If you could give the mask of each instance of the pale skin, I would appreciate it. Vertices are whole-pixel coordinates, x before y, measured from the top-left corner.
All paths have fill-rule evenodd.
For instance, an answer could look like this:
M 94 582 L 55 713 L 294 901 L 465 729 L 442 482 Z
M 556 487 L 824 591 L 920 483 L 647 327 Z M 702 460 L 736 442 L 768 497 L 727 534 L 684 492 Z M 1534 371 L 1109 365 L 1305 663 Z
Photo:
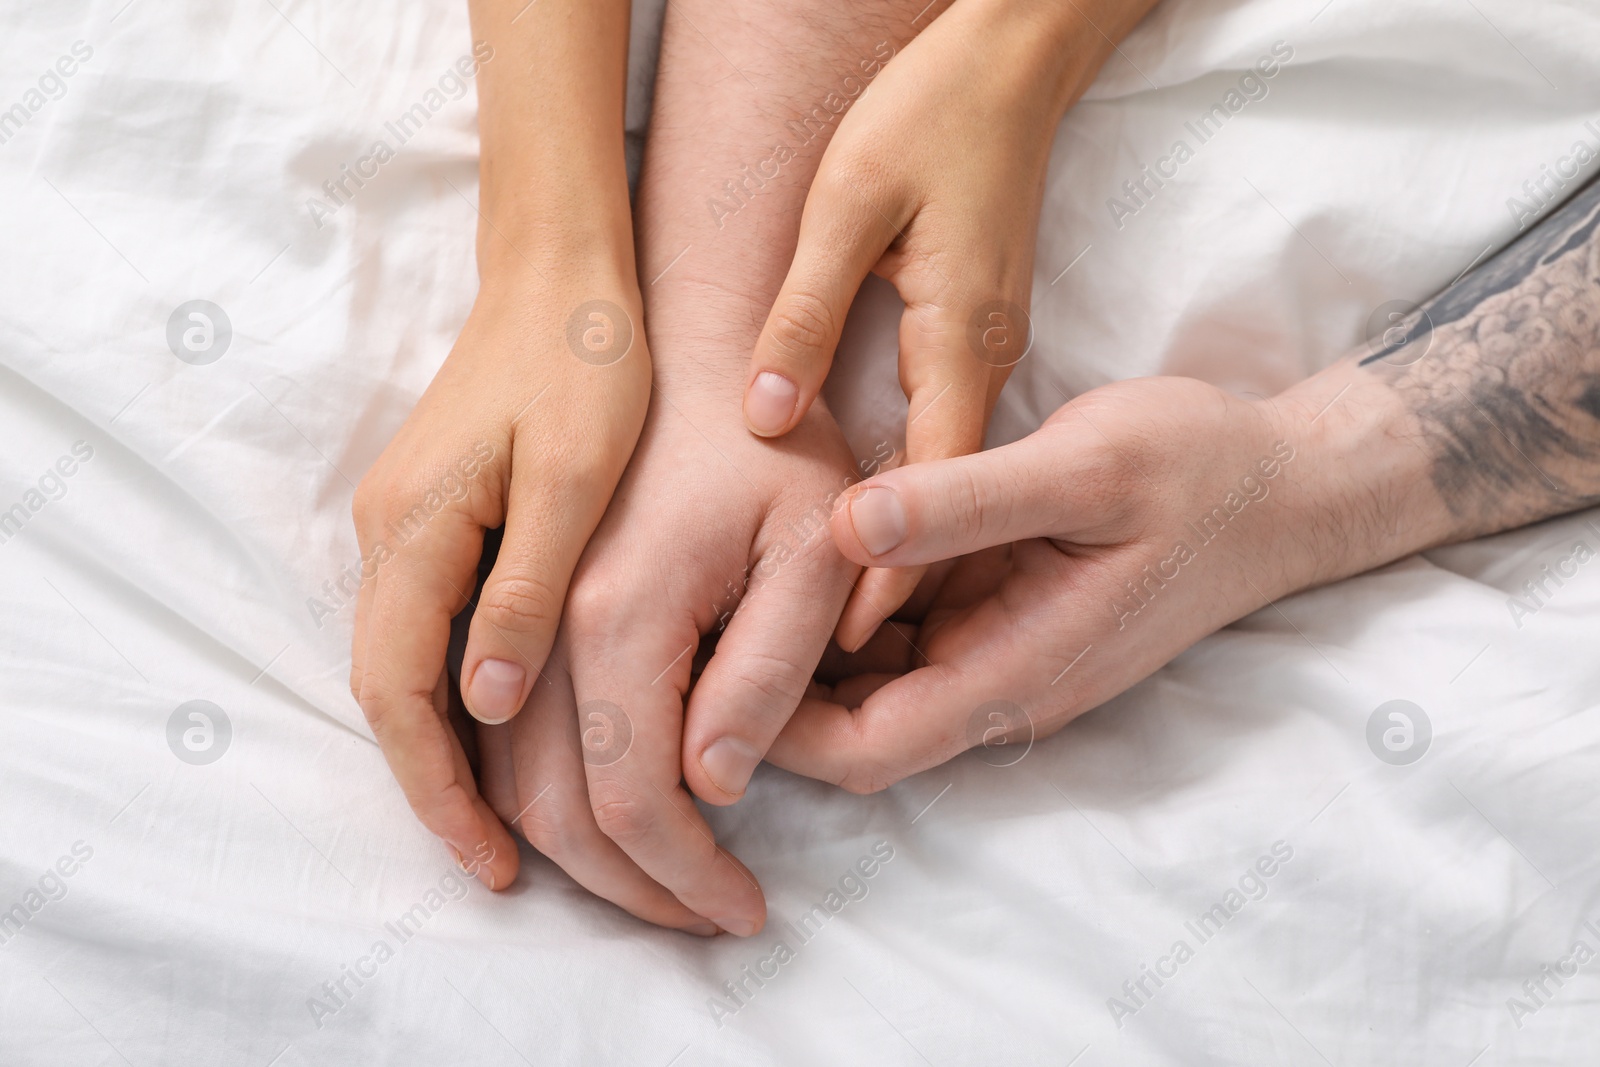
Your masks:
M 1389 343 L 1363 349 L 1270 400 L 1248 400 L 1188 379 L 1160 378 L 1116 383 L 1077 397 L 1025 440 L 986 453 L 891 471 L 860 486 L 832 520 L 835 539 L 846 556 L 866 565 L 922 565 L 995 546 L 1009 546 L 1009 557 L 973 559 L 961 586 L 912 627 L 911 645 L 888 640 L 834 672 L 845 677 L 834 689 L 818 686 L 768 755 L 775 764 L 861 792 L 877 790 L 971 748 L 989 727 L 1005 727 L 989 741 L 1044 736 L 1138 681 L 1207 634 L 1294 591 L 1345 578 L 1429 547 L 1489 534 L 1600 502 L 1600 184 L 1593 181 L 1562 208 L 1390 333 Z M 990 701 L 1005 701 L 1021 710 L 975 729 L 973 716 Z M 858 530 L 903 529 L 898 545 L 866 545 Z M 1194 526 L 1221 504 L 1228 516 L 1215 536 Z M 1186 562 L 1173 549 L 1180 540 L 1192 550 Z
M 432 583 L 435 612 L 384 665 L 409 671 L 413 731 L 384 746 L 417 811 L 493 886 L 509 884 L 516 857 L 483 809 L 491 808 L 587 887 L 652 921 L 698 932 L 759 930 L 765 910 L 755 878 L 715 844 L 679 779 L 704 800 L 730 804 L 802 696 L 857 575 L 821 532 L 798 534 L 859 472 L 823 405 L 795 413 L 780 444 L 750 438 L 738 403 L 750 356 L 794 258 L 801 207 L 836 126 L 824 120 L 787 137 L 791 159 L 729 218 L 683 210 L 707 201 L 707 174 L 740 175 L 756 147 L 787 136 L 780 118 L 841 111 L 944 7 L 909 0 L 862 10 L 784 8 L 754 22 L 697 2 L 669 9 L 650 147 L 637 215 L 657 366 L 654 410 L 616 506 L 585 557 L 553 657 L 546 608 L 592 513 L 559 500 L 528 515 L 577 514 L 557 531 L 516 524 L 516 493 L 548 503 L 550 459 L 583 430 L 560 410 L 522 415 L 548 431 L 541 447 L 500 448 L 486 477 L 489 505 L 433 526 L 439 545 L 420 539 L 373 584 L 380 589 L 413 572 L 453 571 Z M 965 60 L 945 91 L 947 110 L 964 88 L 986 85 L 980 66 L 1009 75 L 988 87 L 996 110 L 1019 99 L 1030 105 L 999 146 L 977 153 L 963 180 L 940 188 L 913 169 L 880 190 L 917 236 L 916 257 L 938 253 L 964 293 L 1025 294 L 1043 165 L 1053 124 L 1110 48 L 1086 15 L 1070 31 L 1039 4 L 969 0 L 973 16 L 916 64 L 925 71 L 949 64 L 962 34 L 1006 30 L 1002 43 Z M 539 271 L 543 248 L 572 255 L 558 219 L 582 214 L 571 199 L 556 198 L 547 210 L 526 195 L 554 173 L 561 190 L 616 166 L 600 142 L 564 161 L 527 147 L 570 137 L 518 138 L 545 93 L 584 93 L 610 110 L 613 63 L 625 27 L 592 10 L 579 65 L 599 59 L 586 81 L 558 62 L 550 21 L 516 27 L 504 6 L 474 7 L 475 24 L 502 34 L 500 80 L 483 80 L 484 194 L 480 246 L 485 293 L 510 292 L 508 304 L 545 299 L 528 281 L 565 277 L 561 259 Z M 1002 375 L 927 343 L 916 319 L 964 313 L 970 294 L 950 313 L 902 253 L 892 278 L 918 300 L 904 372 L 928 398 L 949 399 L 912 433 L 919 458 L 975 449 Z M 416 445 L 447 419 L 469 424 L 481 388 L 488 408 L 524 393 L 529 367 L 476 358 L 462 344 L 363 488 L 367 533 L 418 495 Z M 466 708 L 478 717 L 479 799 L 465 751 L 441 740 L 441 716 L 421 688 L 436 666 L 446 612 L 465 603 L 482 528 L 506 521 L 506 543 L 477 605 L 461 673 Z M 623 759 L 600 765 L 581 762 L 574 711 L 597 700 L 625 710 L 635 739 Z M 1025 143 L 1033 171 L 1022 211 L 963 213 L 959 204 Z M 353 681 L 383 741 L 387 687 L 365 678 L 363 642 L 385 643 L 401 617 L 392 610 L 376 628 L 359 621 Z M 855 142 L 869 145 L 883 129 L 917 124 L 927 109 L 892 81 Z M 485 699 L 485 662 L 518 666 L 527 710 L 508 726 L 506 705 Z M 606 440 L 627 443 L 636 378 L 626 375 L 616 397 L 599 388 L 585 395 L 621 428 Z M 951 262 L 976 250 L 976 231 L 999 224 L 992 238 L 1017 244 L 1015 255 L 986 254 L 972 277 Z M 614 197 L 602 197 L 594 226 L 607 268 L 617 263 Z M 694 644 L 727 628 L 687 702 Z M 1098 2 L 1088 7 L 1119 35 L 1137 19 Z M 616 477 L 589 467 L 586 503 L 602 500 Z M 555 349 L 557 317 L 539 322 L 543 350 Z M 670 609 L 641 616 L 622 607 L 640 602 Z M 520 78 L 529 55 L 549 78 Z M 872 599 L 891 611 L 905 588 Z M 500 582 L 508 553 L 523 573 Z M 483 369 L 467 385 L 456 365 Z
M 649 462 L 636 464 L 620 499 L 640 501 L 636 485 L 661 495 L 643 519 L 608 524 L 668 546 L 657 554 L 599 536 L 616 560 L 584 565 L 561 642 L 551 645 L 546 608 L 555 596 L 517 597 L 515 592 L 566 593 L 566 554 L 588 539 L 582 521 L 602 508 L 616 479 L 611 466 L 569 465 L 571 453 L 592 449 L 609 463 L 633 447 L 635 379 L 577 396 L 537 405 L 521 417 L 547 429 L 539 447 L 504 449 L 468 499 L 489 498 L 489 505 L 429 528 L 443 543 L 414 542 L 371 583 L 379 590 L 411 572 L 451 571 L 434 583 L 421 627 L 394 611 L 358 626 L 353 684 L 415 809 L 493 887 L 509 885 L 517 859 L 490 808 L 587 887 L 648 920 L 698 933 L 758 930 L 765 908 L 753 876 L 718 848 L 681 785 L 680 733 L 693 644 L 745 590 L 745 572 L 774 557 L 785 523 L 846 486 L 856 464 L 824 410 L 776 449 L 749 437 L 738 415 L 738 384 L 764 309 L 776 293 L 806 187 L 831 128 L 798 150 L 779 188 L 740 215 L 744 232 L 685 262 L 650 307 L 652 344 L 665 337 L 671 358 L 658 365 Z M 555 20 L 510 37 L 510 5 L 475 6 L 474 25 L 501 26 L 512 81 L 483 85 L 484 211 L 479 256 L 509 229 L 511 254 L 484 262 L 484 287 L 541 316 L 535 336 L 516 336 L 562 367 L 562 315 L 548 315 L 530 278 L 565 280 L 565 262 L 529 273 L 544 245 L 514 239 L 524 228 L 561 254 L 571 253 L 559 219 L 583 216 L 586 202 L 524 195 L 553 176 L 557 190 L 616 189 L 622 168 L 597 145 L 620 143 L 620 127 L 598 127 L 596 147 L 572 157 L 518 154 L 505 133 L 524 135 L 548 95 L 591 94 L 565 111 L 583 118 L 597 99 L 609 115 L 624 24 L 593 9 L 541 4 L 526 11 Z M 688 169 L 712 160 L 737 173 L 740 135 L 757 144 L 772 132 L 771 100 L 732 97 L 722 83 L 734 74 L 700 28 L 740 51 L 780 98 L 821 99 L 837 72 L 816 73 L 826 60 L 847 69 L 887 40 L 891 51 L 913 35 L 919 5 L 904 3 L 854 17 L 832 34 L 792 7 L 756 29 L 708 5 L 675 5 L 669 17 L 651 155 L 641 187 L 641 249 L 649 278 L 670 260 L 655 253 L 704 223 L 670 216 L 673 205 L 703 200 L 703 183 Z M 796 704 L 848 592 L 854 568 L 833 551 L 820 527 L 808 541 L 785 545 L 782 574 L 759 610 L 741 612 L 697 693 L 726 687 L 720 715 L 738 719 L 752 703 L 766 742 Z M 370 540 L 422 490 L 415 472 L 441 461 L 420 457 L 437 426 L 463 419 L 498 446 L 506 436 L 478 413 L 533 393 L 532 368 L 472 356 L 462 343 L 364 487 L 356 510 Z M 492 573 L 475 613 L 461 673 L 466 707 L 482 721 L 506 717 L 477 691 L 485 661 L 515 654 L 529 695 L 513 723 L 475 728 L 483 798 L 478 798 L 466 750 L 443 737 L 442 701 L 426 700 L 444 653 L 446 617 L 466 602 L 483 529 L 505 515 L 507 551 L 532 577 L 497 593 Z M 629 707 L 636 740 L 615 766 L 584 763 L 573 709 L 597 699 Z M 556 530 L 535 530 L 515 552 L 517 489 L 544 494 L 552 481 L 585 497 L 527 511 L 547 520 L 575 515 Z M 405 679 L 408 715 L 392 715 L 389 675 L 365 669 L 374 642 L 388 654 L 376 662 Z M 733 486 L 696 484 L 684 474 L 713 462 L 753 473 Z M 719 116 L 720 159 L 695 139 L 662 134 Z M 618 262 L 611 225 L 597 225 L 606 273 Z M 660 607 L 637 626 L 634 610 L 616 626 L 606 614 L 640 602 Z M 566 147 L 579 131 L 560 127 L 551 135 L 514 142 Z M 552 44 L 576 27 L 586 46 L 570 58 Z M 621 196 L 602 196 L 597 219 L 614 221 Z M 525 602 L 485 629 L 484 609 Z M 622 285 L 614 301 L 633 312 L 637 290 Z M 745 766 L 722 801 L 735 799 L 756 760 Z M 520 289 L 499 284 L 497 270 L 520 272 Z M 749 321 L 743 337 L 723 330 L 721 322 Z M 429 398 L 437 393 L 456 397 L 449 411 Z M 600 163 L 571 174 L 571 159 Z M 591 368 L 570 369 L 592 383 Z
M 1086 89 L 1117 41 L 1153 6 L 1153 0 L 1090 0 L 1069 4 L 1031 0 L 959 0 L 911 43 L 840 123 L 806 199 L 797 250 L 752 355 L 743 405 L 751 432 L 770 437 L 787 433 L 821 392 L 850 306 L 869 271 L 893 283 L 906 306 L 899 333 L 899 371 L 908 402 L 905 458 L 912 463 L 978 451 L 999 390 L 1032 341 L 1027 312 L 1032 284 L 1034 244 L 1052 139 L 1062 116 Z M 908 598 L 924 571 L 920 568 L 869 569 L 861 576 L 836 630 L 838 645 L 853 652 Z
M 1342 363 L 1271 402 L 1243 401 L 1192 381 L 1127 382 L 1082 396 L 1026 442 L 979 456 L 939 460 L 975 449 L 1004 368 L 955 365 L 939 336 L 961 311 L 924 287 L 931 262 L 972 289 L 1026 297 L 1039 174 L 1022 167 L 1024 189 L 989 189 L 983 145 L 971 142 L 972 168 L 943 177 L 950 155 L 920 162 L 896 126 L 918 122 L 917 97 L 876 88 L 728 212 L 702 210 L 722 182 L 765 158 L 784 117 L 809 113 L 886 40 L 900 59 L 941 8 L 885 3 L 865 12 L 778 10 L 757 20 L 701 2 L 674 2 L 668 13 L 652 136 L 636 209 L 640 266 L 657 389 L 629 384 L 574 393 L 595 406 L 572 418 L 572 400 L 544 409 L 540 449 L 518 449 L 519 428 L 491 439 L 480 411 L 508 391 L 532 395 L 528 367 L 483 360 L 455 408 L 419 406 L 382 481 L 403 502 L 424 484 L 396 474 L 451 462 L 426 452 L 449 416 L 479 429 L 456 442 L 508 441 L 451 537 L 383 567 L 377 583 L 444 570 L 460 581 L 417 581 L 444 620 L 466 600 L 482 528 L 506 521 L 507 551 L 566 592 L 566 572 L 595 529 L 573 579 L 559 639 L 544 612 L 520 612 L 522 628 L 474 625 L 462 672 L 469 709 L 493 719 L 472 689 L 482 662 L 504 654 L 529 666 L 522 712 L 506 725 L 476 727 L 483 797 L 432 701 L 382 702 L 373 726 L 420 816 L 498 888 L 516 874 L 515 852 L 491 809 L 589 889 L 650 921 L 698 933 L 759 930 L 765 910 L 755 876 L 715 844 L 687 791 L 715 804 L 739 798 L 758 757 L 861 791 L 879 788 L 967 748 L 970 713 L 995 698 L 1015 701 L 1042 735 L 1135 682 L 1207 633 L 1293 589 L 1343 576 L 1430 544 L 1483 532 L 1439 517 L 1441 467 L 1414 443 L 1420 424 L 1453 427 L 1459 411 L 1407 407 L 1379 372 Z M 805 266 L 801 236 L 846 229 L 845 197 L 806 199 L 826 147 L 860 129 L 855 167 L 878 141 L 891 145 L 878 162 L 889 207 L 916 209 L 846 249 L 849 268 L 814 283 L 847 304 L 866 269 L 884 272 L 913 305 L 902 328 L 901 370 L 914 417 L 930 385 L 945 397 L 917 422 L 919 463 L 873 481 L 900 494 L 905 537 L 897 548 L 871 551 L 868 493 L 833 516 L 833 545 L 793 531 L 856 477 L 857 465 L 823 404 L 799 401 L 781 440 L 754 435 L 747 391 L 773 350 L 769 317 Z M 1217 503 L 1282 440 L 1295 450 L 1252 502 L 1132 616 L 1117 616 L 1111 596 L 1172 553 L 1173 530 Z M 640 428 L 644 433 L 609 513 L 598 517 L 619 475 L 591 466 L 533 515 L 579 518 L 513 545 L 518 463 L 540 470 L 586 446 L 597 416 L 608 429 L 600 453 L 620 470 Z M 443 657 L 442 629 L 385 637 L 364 588 L 352 688 L 365 692 L 362 653 L 375 643 L 411 695 L 432 694 Z M 491 125 L 486 125 L 483 246 L 520 229 L 518 199 L 491 193 Z M 633 739 L 620 758 L 585 761 L 581 740 L 614 706 L 626 717 Z M 909 611 L 894 612 L 909 587 L 893 571 L 1015 542 L 935 573 Z M 829 689 L 811 675 L 844 611 L 844 644 L 865 640 L 885 614 L 912 621 L 877 632 L 853 658 L 828 657 Z M 831 340 L 784 366 L 812 390 L 826 373 Z M 955 44 L 926 50 L 928 70 L 967 90 Z M 1089 74 L 1057 70 L 1036 112 L 1048 116 Z M 527 231 L 566 248 L 556 230 L 576 209 L 560 200 Z M 566 353 L 563 307 L 538 323 L 545 352 Z M 528 317 L 544 314 L 536 286 L 493 287 Z M 496 154 L 500 175 L 567 164 Z M 633 315 L 641 303 L 631 267 L 614 301 Z M 697 683 L 694 645 L 726 627 Z M 846 612 L 860 565 L 874 572 Z M 573 180 L 574 197 L 610 186 Z M 1010 5 L 963 6 L 1017 17 Z M 549 269 L 562 290 L 573 271 Z M 1007 235 L 984 245 L 984 226 Z
M 414 812 L 487 885 L 504 888 L 517 875 L 517 851 L 506 830 L 478 790 L 465 755 L 435 699 L 444 671 L 450 619 L 469 603 L 485 529 L 505 525 L 505 543 L 476 608 L 462 672 L 465 705 L 480 722 L 502 721 L 515 714 L 546 664 L 573 567 L 627 461 L 642 424 L 650 388 L 649 356 L 640 329 L 625 357 L 608 364 L 575 356 L 567 339 L 568 321 L 585 302 L 603 299 L 637 325 L 643 321 L 634 265 L 622 133 L 628 6 L 623 0 L 543 0 L 538 4 L 472 0 L 473 38 L 495 50 L 478 74 L 481 140 L 478 247 L 480 290 L 461 335 L 417 407 L 358 488 L 353 512 L 364 559 L 373 558 L 380 541 L 389 549 L 360 590 L 352 654 L 351 686 Z M 493 456 L 420 532 L 402 542 L 390 529 L 467 457 Z
M 843 12 L 774 7 L 760 18 L 694 0 L 668 7 L 652 130 L 635 213 L 656 374 L 651 410 L 638 450 L 574 577 L 562 637 L 574 685 L 538 687 L 525 715 L 531 722 L 616 708 L 631 731 L 631 746 L 619 760 L 584 763 L 594 824 L 660 886 L 723 930 L 748 936 L 764 923 L 764 900 L 754 876 L 716 844 L 689 794 L 718 805 L 740 798 L 758 761 L 798 705 L 852 589 L 857 570 L 806 524 L 858 476 L 858 465 L 824 404 L 811 403 L 779 441 L 751 435 L 742 416 L 748 361 L 795 256 L 802 207 L 834 125 L 796 128 L 782 119 L 816 113 L 813 100 L 836 113 L 864 79 L 888 76 L 880 57 L 899 53 L 940 9 L 921 2 L 890 2 Z M 1052 101 L 1090 77 L 1066 62 L 1052 66 L 1033 58 L 1012 77 L 1038 76 Z M 558 830 L 543 826 L 544 845 L 571 872 L 586 861 L 570 827 L 587 823 L 568 811 Z M 965 444 L 943 453 L 976 446 L 990 404 L 954 405 Z M 762 160 L 774 160 L 728 211 L 718 175 L 741 176 Z M 1072 51 L 1073 63 L 1097 64 L 1110 49 L 1092 26 L 1078 24 L 1100 44 Z M 902 96 L 886 93 L 888 122 L 916 121 Z M 718 637 L 714 653 L 695 680 L 694 649 L 708 633 Z M 518 772 L 518 801 L 544 781 Z M 944 62 L 938 52 L 917 66 Z
M 513 735 L 595 706 L 621 708 L 633 741 L 615 762 L 584 762 L 574 796 L 570 777 L 526 746 L 518 746 L 517 804 L 559 778 L 565 806 L 547 810 L 534 843 L 585 884 L 638 913 L 676 903 L 739 935 L 755 933 L 765 921 L 765 902 L 755 877 L 718 846 L 689 793 L 724 805 L 739 798 L 757 761 L 799 701 L 848 597 L 856 568 L 834 550 L 820 525 L 808 539 L 794 526 L 858 477 L 856 462 L 826 407 L 817 404 L 781 443 L 750 435 L 739 412 L 747 361 L 792 253 L 805 191 L 834 126 L 822 128 L 809 142 L 793 137 L 782 170 L 721 223 L 706 205 L 723 183 L 769 153 L 790 111 L 800 116 L 873 58 L 880 42 L 895 51 L 914 35 L 921 3 L 884 3 L 849 12 L 774 5 L 758 18 L 704 0 L 668 6 L 649 143 L 635 211 L 640 262 L 655 365 L 655 390 L 638 450 L 574 577 L 561 637 L 572 683 L 537 687 Z M 591 864 L 599 842 L 622 850 L 650 882 L 617 881 Z M 716 649 L 690 693 L 696 645 L 723 626 Z
M 773 7 L 759 19 L 699 0 L 668 7 L 652 130 L 635 213 L 656 377 L 650 414 L 636 454 L 575 575 L 562 632 L 573 684 L 537 688 L 524 717 L 531 723 L 578 713 L 589 724 L 597 707 L 626 721 L 632 740 L 625 756 L 584 764 L 594 824 L 660 886 L 723 930 L 749 936 L 764 923 L 764 900 L 754 876 L 716 844 L 690 795 L 718 805 L 740 798 L 758 761 L 798 705 L 850 593 L 857 569 L 834 550 L 821 529 L 807 536 L 806 520 L 827 510 L 860 469 L 824 404 L 812 402 L 779 440 L 751 435 L 742 416 L 748 361 L 795 255 L 801 209 L 835 125 L 789 126 L 784 116 L 814 114 L 813 100 L 835 113 L 862 81 L 890 75 L 881 57 L 899 53 L 939 10 L 921 0 L 840 11 Z M 1053 66 L 1031 56 L 1024 73 L 1041 79 L 1051 97 L 1090 78 L 1064 61 Z M 560 832 L 544 827 L 544 845 L 570 872 L 585 862 L 567 811 Z M 744 185 L 739 200 L 721 200 L 718 175 L 742 176 L 763 159 L 771 161 L 760 185 Z M 980 440 L 989 404 L 960 411 L 966 449 Z M 693 680 L 694 649 L 706 635 L 718 636 L 714 654 Z M 1098 63 L 1110 49 L 1103 45 L 1072 52 L 1074 63 Z M 519 791 L 544 787 L 540 774 L 518 773 Z M 909 102 L 885 91 L 891 121 Z M 945 61 L 939 52 L 913 68 Z

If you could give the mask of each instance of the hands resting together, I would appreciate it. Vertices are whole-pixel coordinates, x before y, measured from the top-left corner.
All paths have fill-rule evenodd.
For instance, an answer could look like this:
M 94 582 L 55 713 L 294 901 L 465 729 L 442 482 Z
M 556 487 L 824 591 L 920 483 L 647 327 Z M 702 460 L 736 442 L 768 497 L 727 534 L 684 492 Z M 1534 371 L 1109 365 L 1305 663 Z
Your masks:
M 415 813 L 492 889 L 511 885 L 519 865 L 509 826 L 589 889 L 648 921 L 700 934 L 757 932 L 766 909 L 754 875 L 716 843 L 695 802 L 734 804 L 760 760 L 858 792 L 877 791 L 1002 733 L 1041 737 L 1130 686 L 1207 634 L 1295 590 L 1354 573 L 1429 545 L 1567 509 L 1593 488 L 1574 475 L 1567 495 L 1464 520 L 1424 438 L 1426 376 L 1392 356 L 1373 369 L 1347 359 L 1272 400 L 1246 400 L 1190 379 L 1114 383 L 1076 398 L 1022 442 L 980 453 L 986 423 L 1010 366 L 1026 353 L 1034 236 L 1054 126 L 1151 0 L 898 2 L 757 4 L 741 15 L 704 0 L 678 0 L 667 8 L 649 144 L 635 202 L 628 201 L 621 126 L 627 3 L 473 1 L 473 34 L 509 57 L 481 73 L 480 293 L 453 351 L 356 496 L 355 517 L 363 555 L 382 559 L 360 594 L 350 683 Z M 857 457 L 819 395 L 849 307 L 868 272 L 887 278 L 904 299 L 898 371 L 908 402 L 905 448 Z M 464 469 L 473 474 L 426 523 L 405 523 L 418 503 Z M 456 626 L 462 716 L 453 714 L 447 659 L 454 618 Z M 485 531 L 499 528 L 501 544 L 475 596 Z

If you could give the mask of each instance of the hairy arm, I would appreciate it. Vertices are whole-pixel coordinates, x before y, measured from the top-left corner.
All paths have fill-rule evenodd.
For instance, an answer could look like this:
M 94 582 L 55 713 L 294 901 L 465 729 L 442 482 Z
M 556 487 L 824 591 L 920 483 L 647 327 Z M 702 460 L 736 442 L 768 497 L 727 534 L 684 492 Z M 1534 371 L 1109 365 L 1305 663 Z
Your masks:
M 1395 391 L 1426 432 L 1432 461 L 1431 480 L 1463 537 L 1491 532 L 1600 502 L 1600 313 L 1600 181 L 1592 181 L 1561 208 L 1485 266 L 1435 298 L 1410 319 L 1405 335 L 1359 361 Z
M 1271 400 L 1246 400 L 1190 378 L 1158 377 L 1114 383 L 1077 397 L 1022 441 L 974 455 L 900 467 L 867 480 L 832 517 L 832 533 L 847 559 L 876 566 L 909 566 L 962 557 L 978 565 L 921 620 L 913 656 L 896 634 L 880 632 L 834 686 L 800 708 L 770 752 L 777 765 L 858 791 L 877 790 L 967 749 L 1047 734 L 1141 680 L 1208 634 L 1290 593 L 1371 569 L 1425 548 L 1496 532 L 1600 502 L 1600 181 L 1538 227 L 1365 348 Z M 1008 545 L 1009 558 L 990 568 L 972 552 Z M 888 545 L 863 541 L 861 529 L 899 531 Z
M 1330 480 L 1345 487 L 1328 520 L 1352 550 L 1315 577 L 1323 581 L 1352 574 L 1419 549 L 1486 535 L 1600 503 L 1600 179 L 1595 179 L 1530 231 L 1393 326 L 1375 343 L 1283 394 L 1332 446 L 1328 460 L 1348 468 Z

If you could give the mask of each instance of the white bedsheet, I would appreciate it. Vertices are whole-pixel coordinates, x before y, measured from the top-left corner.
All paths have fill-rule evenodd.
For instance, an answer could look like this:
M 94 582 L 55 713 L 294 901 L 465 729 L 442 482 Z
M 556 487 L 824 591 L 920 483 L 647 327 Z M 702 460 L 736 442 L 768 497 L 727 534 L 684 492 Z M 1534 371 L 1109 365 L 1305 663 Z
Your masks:
M 1506 598 L 1579 539 L 1600 550 L 1594 513 L 1413 559 L 1248 617 L 1005 769 L 968 756 L 867 799 L 765 769 L 745 802 L 711 820 L 767 887 L 773 925 L 756 940 L 704 943 L 640 926 L 535 857 L 512 892 L 454 891 L 449 859 L 411 818 L 346 689 L 349 608 L 314 626 L 305 603 L 357 556 L 348 516 L 351 492 L 445 354 L 473 294 L 474 98 L 450 99 L 357 196 L 317 226 L 306 203 L 470 51 L 463 4 L 61 2 L 5 5 L 0 106 L 28 111 L 0 151 L 0 508 L 40 503 L 0 546 L 0 912 L 21 904 L 27 923 L 0 943 L 0 1062 L 11 1064 L 877 1064 L 1571 1064 L 1596 1062 L 1596 961 L 1535 1000 L 1522 983 L 1599 941 L 1600 563 L 1587 564 L 1519 628 Z M 1600 146 L 1600 15 L 1591 4 L 1472 0 L 1170 0 L 1124 46 L 1057 139 L 1033 298 L 1038 342 L 1002 401 L 995 439 L 1019 437 L 1070 394 L 1119 376 L 1183 372 L 1260 393 L 1283 387 L 1358 341 L 1375 306 L 1435 291 L 1518 228 L 1507 201 L 1582 141 Z M 1117 227 L 1107 202 L 1278 43 L 1293 57 L 1166 185 Z M 893 857 L 760 988 L 743 976 L 874 847 Z M 209 366 L 175 360 L 165 339 L 172 309 L 194 298 L 215 302 L 232 322 L 229 350 Z M 1391 767 L 1368 750 L 1368 716 L 1391 698 L 1424 708 L 1434 739 L 1420 763 Z M 168 748 L 168 719 L 193 699 L 223 708 L 232 738 L 216 762 L 191 766 Z M 1190 928 L 1258 863 L 1274 872 L 1212 938 Z M 883 337 L 894 311 L 880 289 L 864 300 L 851 343 Z M 725 980 L 752 991 L 736 1014 L 712 1012 Z M 403 942 L 388 925 L 421 903 L 422 932 Z M 1136 998 L 1124 991 L 1148 966 L 1173 975 Z M 372 975 L 335 999 L 322 990 L 357 965 Z M 381 938 L 394 957 L 361 964 Z

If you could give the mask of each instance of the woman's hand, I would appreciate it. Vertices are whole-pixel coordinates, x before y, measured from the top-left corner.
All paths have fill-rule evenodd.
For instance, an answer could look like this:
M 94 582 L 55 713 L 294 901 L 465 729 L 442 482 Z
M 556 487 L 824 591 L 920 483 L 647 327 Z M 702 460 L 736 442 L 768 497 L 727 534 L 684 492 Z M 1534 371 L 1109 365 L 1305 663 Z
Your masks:
M 351 687 L 420 820 L 466 858 L 488 841 L 497 858 L 483 866 L 485 882 L 504 888 L 516 873 L 516 849 L 488 806 L 480 800 L 453 736 L 431 697 L 445 661 L 451 618 L 470 602 L 486 529 L 504 526 L 503 544 L 476 604 L 461 675 L 465 707 L 482 723 L 504 723 L 526 702 L 552 648 L 571 572 L 601 516 L 637 438 L 649 398 L 650 370 L 632 279 L 568 268 L 559 287 L 522 293 L 484 289 L 454 348 L 412 414 L 359 486 L 353 508 L 364 565 L 352 653 Z
M 744 402 L 745 421 L 756 435 L 780 436 L 797 425 L 821 390 L 850 305 L 869 271 L 893 283 L 907 306 L 900 326 L 900 380 L 909 401 L 906 454 L 909 463 L 966 454 L 981 447 L 990 411 L 1011 368 L 1027 354 L 1033 340 L 1028 314 L 1036 232 L 1051 145 L 1059 119 L 1088 85 L 1113 46 L 1153 4 L 1151 0 L 1084 0 L 1081 4 L 1008 0 L 959 0 L 890 62 L 841 122 L 807 196 L 797 251 L 752 357 Z M 858 648 L 916 587 L 921 568 L 866 571 L 839 624 L 836 638 L 845 649 Z
M 461 678 L 465 707 L 481 722 L 504 722 L 524 704 L 551 651 L 571 571 L 607 504 L 643 423 L 651 377 L 636 276 L 622 131 L 629 7 L 627 0 L 469 0 L 479 101 L 478 296 L 456 344 L 414 411 L 357 489 L 354 512 L 363 563 L 352 655 L 351 687 L 413 809 L 490 887 L 505 888 L 516 874 L 518 856 L 505 829 L 479 796 L 460 746 L 432 696 L 444 666 L 451 618 L 469 603 L 486 529 L 504 526 L 503 545 L 473 615 Z

